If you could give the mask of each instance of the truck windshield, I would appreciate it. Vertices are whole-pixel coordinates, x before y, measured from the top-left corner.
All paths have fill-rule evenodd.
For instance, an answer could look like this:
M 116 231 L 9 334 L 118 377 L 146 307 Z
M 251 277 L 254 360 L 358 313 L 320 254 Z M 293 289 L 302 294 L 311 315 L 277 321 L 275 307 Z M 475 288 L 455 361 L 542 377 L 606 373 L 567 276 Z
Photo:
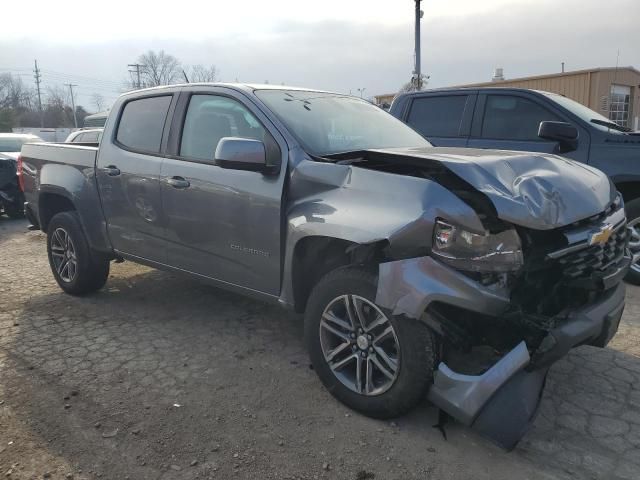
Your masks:
M 617 125 L 609 119 L 581 104 L 571 99 L 558 94 L 542 92 L 553 101 L 565 108 L 585 122 L 590 123 L 600 130 L 607 131 L 614 133 L 622 133 L 630 130 Z
M 381 109 L 364 100 L 344 95 L 320 92 L 288 90 L 277 90 L 259 90 L 255 93 L 295 136 L 308 153 L 317 156 L 322 156 L 357 150 L 409 147 L 429 147 L 430 143 L 409 127 Z

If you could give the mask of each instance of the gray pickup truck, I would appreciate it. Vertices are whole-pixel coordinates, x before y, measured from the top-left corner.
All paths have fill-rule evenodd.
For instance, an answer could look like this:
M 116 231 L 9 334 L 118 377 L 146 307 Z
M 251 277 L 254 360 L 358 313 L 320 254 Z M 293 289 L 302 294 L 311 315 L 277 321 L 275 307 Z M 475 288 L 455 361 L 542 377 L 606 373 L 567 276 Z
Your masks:
M 53 275 L 62 289 L 72 295 L 98 291 L 107 281 L 110 261 L 124 259 L 184 274 L 305 313 L 305 339 L 315 371 L 331 393 L 351 408 L 378 419 L 401 415 L 426 396 L 444 412 L 509 449 L 515 445 L 534 416 L 549 366 L 577 345 L 605 346 L 616 332 L 624 307 L 624 277 L 630 262 L 623 199 L 605 175 L 595 168 L 550 154 L 433 147 L 424 138 L 387 113 L 360 99 L 334 93 L 281 87 L 220 84 L 194 84 L 137 91 L 121 96 L 110 112 L 101 145 L 31 144 L 24 146 L 20 166 L 28 219 L 47 234 L 47 248 Z

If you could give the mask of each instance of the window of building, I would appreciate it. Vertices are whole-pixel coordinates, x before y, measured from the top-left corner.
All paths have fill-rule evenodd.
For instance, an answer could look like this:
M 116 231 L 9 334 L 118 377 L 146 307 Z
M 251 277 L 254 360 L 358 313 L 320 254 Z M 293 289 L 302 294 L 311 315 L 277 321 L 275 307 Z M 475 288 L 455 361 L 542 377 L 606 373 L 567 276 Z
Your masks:
M 136 150 L 155 153 L 159 152 L 160 148 L 164 125 L 171 100 L 171 96 L 161 96 L 138 99 L 128 102 L 125 107 L 120 120 L 117 133 L 117 141 L 124 146 Z
M 542 121 L 562 121 L 557 116 L 538 104 L 523 97 L 504 95 L 488 95 L 487 97 L 482 128 L 482 138 L 528 141 L 539 140 L 538 134 L 539 126 Z
M 265 141 L 265 130 L 252 113 L 236 100 L 226 97 L 211 95 L 193 95 L 189 103 L 184 125 L 179 155 L 197 159 L 213 160 L 216 148 L 220 140 L 225 137 L 239 137 Z
M 458 137 L 468 95 L 454 95 L 452 96 L 439 96 L 416 98 L 413 100 L 407 122 L 412 127 L 427 138 L 432 137 Z
M 631 86 L 612 85 L 611 87 L 609 111 L 609 119 L 621 126 L 629 127 L 631 92 Z

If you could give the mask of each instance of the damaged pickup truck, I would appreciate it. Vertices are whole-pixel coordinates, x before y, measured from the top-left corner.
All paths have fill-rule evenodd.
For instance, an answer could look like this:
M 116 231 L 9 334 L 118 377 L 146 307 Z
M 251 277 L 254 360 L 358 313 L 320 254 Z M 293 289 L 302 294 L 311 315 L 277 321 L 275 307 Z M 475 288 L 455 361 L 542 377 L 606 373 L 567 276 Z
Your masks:
M 357 98 L 325 92 L 280 87 L 220 84 L 195 84 L 143 90 L 122 95 L 111 110 L 101 145 L 29 144 L 23 148 L 20 166 L 28 219 L 47 234 L 47 248 L 53 275 L 63 290 L 74 295 L 99 290 L 107 280 L 110 261 L 124 259 L 185 274 L 305 313 L 305 338 L 315 371 L 329 391 L 348 406 L 371 417 L 388 418 L 403 414 L 427 396 L 439 409 L 508 449 L 517 443 L 535 414 L 549 366 L 579 344 L 604 347 L 616 332 L 624 307 L 624 276 L 629 266 L 628 235 L 622 198 L 604 174 L 586 165 L 548 154 L 432 147 L 425 139 L 381 109 Z

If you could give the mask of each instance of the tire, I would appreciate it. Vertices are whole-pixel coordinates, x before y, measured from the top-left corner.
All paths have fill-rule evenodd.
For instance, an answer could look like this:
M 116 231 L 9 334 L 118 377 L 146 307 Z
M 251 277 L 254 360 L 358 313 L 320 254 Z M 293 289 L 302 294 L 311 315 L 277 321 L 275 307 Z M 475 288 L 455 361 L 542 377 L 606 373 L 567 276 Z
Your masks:
M 19 219 L 24 218 L 24 196 L 22 192 L 19 192 L 16 196 L 15 200 L 12 204 L 4 203 L 4 210 L 7 216 L 13 219 Z
M 110 264 L 108 258 L 90 249 L 84 233 L 77 213 L 73 211 L 57 213 L 50 221 L 47 230 L 47 249 L 50 266 L 55 279 L 62 290 L 72 295 L 82 295 L 96 291 L 103 287 L 108 277 Z M 65 260 L 67 264 L 66 270 L 64 264 Z
M 638 245 L 634 248 L 633 244 L 634 242 L 634 238 L 631 239 L 631 246 L 632 252 L 636 249 L 635 253 L 640 253 L 640 198 L 626 203 L 625 208 L 628 224 L 638 235 L 636 241 Z M 633 265 L 631 267 L 625 278 L 627 282 L 637 285 L 640 285 L 640 260 Z
M 367 416 L 382 419 L 392 418 L 408 412 L 422 400 L 433 381 L 436 348 L 434 338 L 429 330 L 416 320 L 395 316 L 374 304 L 377 287 L 377 276 L 363 269 L 350 267 L 345 267 L 333 271 L 324 276 L 312 290 L 305 313 L 305 339 L 313 367 L 323 384 L 333 396 L 349 407 Z M 370 327 L 361 334 L 356 330 L 356 337 L 349 344 L 342 334 L 347 331 L 345 322 L 340 326 L 334 323 L 341 312 L 348 318 L 347 301 L 351 308 L 357 306 L 365 319 L 364 324 Z M 393 332 L 377 344 L 373 343 L 382 330 L 387 332 L 390 325 Z M 377 367 L 374 359 L 394 375 L 393 381 Z M 388 359 L 395 360 L 396 372 L 378 351 L 382 348 Z M 357 365 L 362 362 L 361 379 L 358 388 Z M 384 317 L 384 323 L 378 327 L 374 326 L 381 313 Z M 367 374 L 367 367 L 371 368 L 371 382 L 362 379 Z M 339 348 L 331 343 L 332 338 L 340 345 L 340 353 L 332 357 Z M 371 341 L 361 340 L 367 333 L 371 333 Z M 345 364 L 344 359 L 354 354 L 357 356 Z M 339 337 L 325 325 L 339 331 Z M 346 366 L 336 368 L 341 362 Z

